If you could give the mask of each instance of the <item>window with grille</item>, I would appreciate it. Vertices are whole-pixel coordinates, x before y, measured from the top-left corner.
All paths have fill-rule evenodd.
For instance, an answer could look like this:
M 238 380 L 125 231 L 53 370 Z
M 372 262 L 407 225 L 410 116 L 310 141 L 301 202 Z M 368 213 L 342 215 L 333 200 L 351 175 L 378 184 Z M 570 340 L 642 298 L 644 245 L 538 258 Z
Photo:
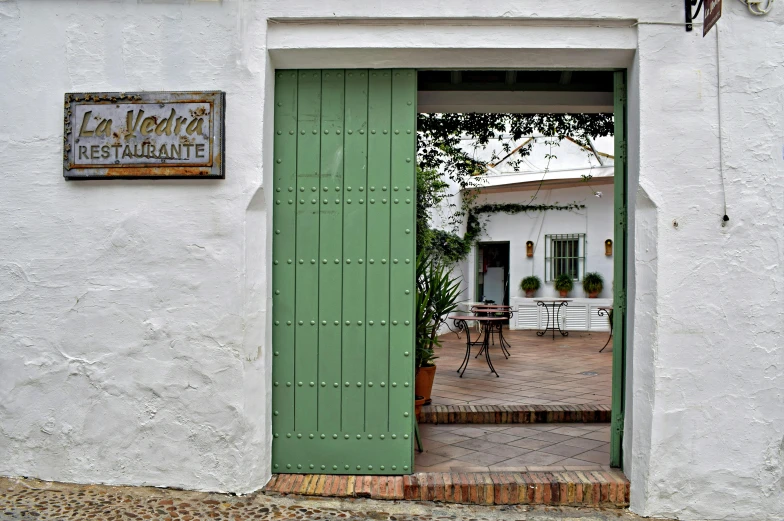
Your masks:
M 554 281 L 561 273 L 565 273 L 575 280 L 579 280 L 583 277 L 585 270 L 585 234 L 554 234 L 545 236 L 545 275 L 546 281 Z

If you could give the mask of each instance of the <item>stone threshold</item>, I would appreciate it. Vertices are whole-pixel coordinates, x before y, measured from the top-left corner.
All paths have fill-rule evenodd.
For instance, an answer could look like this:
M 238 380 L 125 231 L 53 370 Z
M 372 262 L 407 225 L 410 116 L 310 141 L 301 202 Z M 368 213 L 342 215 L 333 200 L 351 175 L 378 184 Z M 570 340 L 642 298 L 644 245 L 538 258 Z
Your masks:
M 611 409 L 610 405 L 429 405 L 423 407 L 417 419 L 420 424 L 520 424 L 543 423 L 610 423 Z
M 582 471 L 547 472 L 447 473 L 419 473 L 403 476 L 379 476 L 275 474 L 263 489 L 265 494 L 275 494 L 347 498 L 367 498 L 382 500 L 428 501 L 484 505 L 511 505 L 524 504 L 554 506 L 570 506 L 624 508 L 629 506 L 629 482 L 621 471 Z

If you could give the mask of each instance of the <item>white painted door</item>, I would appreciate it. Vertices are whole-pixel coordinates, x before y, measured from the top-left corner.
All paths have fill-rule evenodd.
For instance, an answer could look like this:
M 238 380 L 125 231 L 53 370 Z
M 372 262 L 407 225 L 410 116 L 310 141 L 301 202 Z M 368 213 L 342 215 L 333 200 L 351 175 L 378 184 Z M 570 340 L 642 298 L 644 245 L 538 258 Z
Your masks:
M 493 268 L 488 268 L 486 273 L 484 275 L 484 300 L 492 300 L 497 304 L 504 304 L 505 282 L 505 269 L 502 267 L 495 267 Z

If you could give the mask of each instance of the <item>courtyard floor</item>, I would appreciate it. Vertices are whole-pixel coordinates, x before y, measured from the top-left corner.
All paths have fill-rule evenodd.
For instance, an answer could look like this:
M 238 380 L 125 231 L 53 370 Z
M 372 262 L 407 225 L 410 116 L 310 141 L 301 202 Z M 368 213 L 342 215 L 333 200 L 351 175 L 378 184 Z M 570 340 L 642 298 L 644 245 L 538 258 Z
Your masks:
M 572 423 L 547 423 L 543 424 L 526 424 L 472 425 L 449 424 L 445 425 L 419 424 L 424 452 L 415 454 L 415 471 L 420 472 L 516 472 L 609 470 L 609 458 L 610 424 Z
M 490 349 L 492 362 L 500 378 L 491 373 L 483 357 L 474 358 L 480 349 L 474 345 L 468 367 L 461 379 L 457 370 L 465 356 L 465 338 L 450 332 L 440 337 L 443 348 L 437 348 L 437 368 L 432 395 L 432 405 L 611 405 L 611 393 L 612 343 L 602 353 L 598 353 L 607 340 L 609 333 L 570 332 L 569 336 L 563 338 L 557 331 L 554 340 L 550 331 L 542 337 L 537 336 L 535 331 L 505 330 L 503 334 L 511 345 L 510 359 L 505 359 L 497 342 Z M 472 328 L 472 341 L 475 334 Z

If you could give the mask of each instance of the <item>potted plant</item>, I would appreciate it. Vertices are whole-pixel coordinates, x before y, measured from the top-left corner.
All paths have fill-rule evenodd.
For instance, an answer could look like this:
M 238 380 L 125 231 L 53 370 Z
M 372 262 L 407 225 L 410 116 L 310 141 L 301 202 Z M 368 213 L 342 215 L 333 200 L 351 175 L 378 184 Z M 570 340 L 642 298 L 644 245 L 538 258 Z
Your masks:
M 583 281 L 583 288 L 586 294 L 587 293 L 589 298 L 596 298 L 603 288 L 603 278 L 599 273 L 595 272 L 591 272 L 585 274 Z
M 568 294 L 573 288 L 573 281 L 570 275 L 566 273 L 562 273 L 554 280 L 554 286 L 557 291 L 559 291 L 561 298 L 568 296 Z
M 425 253 L 421 253 L 417 259 L 416 281 L 417 285 L 416 306 L 416 362 L 415 395 L 424 397 L 425 403 L 429 405 L 436 369 L 434 348 L 440 345 L 437 335 L 440 327 L 448 315 L 457 308 L 457 298 L 460 292 L 459 278 L 452 276 L 451 269 L 442 262 Z
M 415 395 L 415 417 L 418 417 L 424 404 L 425 404 L 425 400 L 423 396 L 419 395 Z
M 536 292 L 541 286 L 541 280 L 536 276 L 533 275 L 523 278 L 520 284 L 520 289 L 525 292 L 525 296 L 528 298 L 534 297 Z

